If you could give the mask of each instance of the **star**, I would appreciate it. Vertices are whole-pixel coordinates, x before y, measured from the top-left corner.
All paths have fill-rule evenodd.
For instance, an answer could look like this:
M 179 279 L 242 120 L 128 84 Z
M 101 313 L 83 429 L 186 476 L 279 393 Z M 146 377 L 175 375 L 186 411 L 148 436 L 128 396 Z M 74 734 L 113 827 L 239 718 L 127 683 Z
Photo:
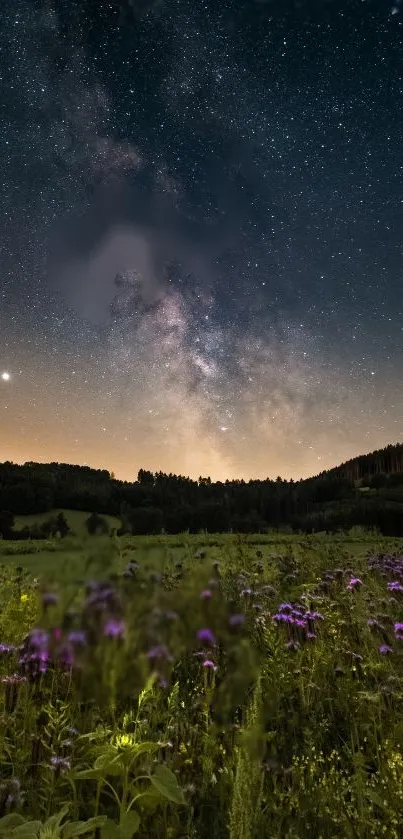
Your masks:
M 1 188 L 5 210 L 0 216 L 1 267 L 0 282 L 0 381 L 4 387 L 0 408 L 2 456 L 15 460 L 69 461 L 105 468 L 130 482 L 139 468 L 212 478 L 305 477 L 330 467 L 362 452 L 397 442 L 403 407 L 400 391 L 402 317 L 399 309 L 402 213 L 400 137 L 403 131 L 401 60 L 402 0 L 366 2 L 364 28 L 361 3 L 348 0 L 317 3 L 189 0 L 94 4 L 78 0 L 38 3 L 34 0 L 10 0 L 5 6 L 0 33 L 0 49 L 5 70 L 0 93 L 3 135 L 0 139 Z M 122 6 L 141 8 L 141 15 L 115 13 Z

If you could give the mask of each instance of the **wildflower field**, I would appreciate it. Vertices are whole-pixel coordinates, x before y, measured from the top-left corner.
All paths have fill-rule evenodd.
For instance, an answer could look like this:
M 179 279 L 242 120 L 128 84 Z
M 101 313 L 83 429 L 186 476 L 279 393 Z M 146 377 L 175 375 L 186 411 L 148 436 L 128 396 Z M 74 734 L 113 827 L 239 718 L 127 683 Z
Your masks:
M 402 837 L 403 813 L 403 542 L 376 537 L 186 536 L 176 537 L 67 539 L 63 541 L 0 543 L 0 681 L 1 701 L 0 762 L 0 837 L 61 839 L 83 836 L 105 839 L 282 839 Z

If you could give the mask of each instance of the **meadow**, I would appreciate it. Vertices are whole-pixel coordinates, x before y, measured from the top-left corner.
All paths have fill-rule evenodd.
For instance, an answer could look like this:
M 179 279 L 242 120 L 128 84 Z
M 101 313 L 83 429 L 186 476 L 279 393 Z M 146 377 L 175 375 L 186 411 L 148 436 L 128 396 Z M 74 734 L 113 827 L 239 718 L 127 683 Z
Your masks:
M 0 542 L 0 666 L 1 716 L 0 745 L 0 837 L 56 839 L 84 836 L 100 839 L 263 839 L 335 839 L 339 837 L 400 837 L 403 818 L 403 541 L 357 532 L 344 536 L 272 534 L 240 537 L 234 534 L 160 537 L 88 537 L 76 527 L 77 536 L 43 541 Z

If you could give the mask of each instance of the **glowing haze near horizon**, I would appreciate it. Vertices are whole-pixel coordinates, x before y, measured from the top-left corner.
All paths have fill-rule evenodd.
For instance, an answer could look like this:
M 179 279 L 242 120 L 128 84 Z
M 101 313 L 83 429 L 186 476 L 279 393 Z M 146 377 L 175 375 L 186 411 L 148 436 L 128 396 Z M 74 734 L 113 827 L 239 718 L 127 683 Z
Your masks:
M 140 468 L 215 478 L 304 477 L 403 437 L 402 347 L 403 177 L 403 4 L 386 0 L 278 0 L 178 0 L 93 2 L 86 0 L 5 0 L 1 27 L 0 250 L 0 460 L 84 463 L 132 480 Z

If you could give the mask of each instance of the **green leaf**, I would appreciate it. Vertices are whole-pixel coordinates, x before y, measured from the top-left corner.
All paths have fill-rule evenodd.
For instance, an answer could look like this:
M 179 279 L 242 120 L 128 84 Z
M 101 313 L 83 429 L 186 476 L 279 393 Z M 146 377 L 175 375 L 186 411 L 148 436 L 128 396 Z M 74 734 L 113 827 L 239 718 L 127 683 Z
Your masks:
M 140 694 L 138 700 L 138 710 L 140 711 L 141 707 L 143 703 L 152 692 L 157 677 L 153 672 L 149 677 L 143 690 Z
M 133 759 L 134 759 L 144 754 L 153 754 L 157 752 L 159 748 L 159 744 L 154 742 L 148 741 L 144 741 L 144 742 L 136 744 L 132 747 Z
M 150 781 L 154 786 L 164 797 L 173 802 L 179 804 L 185 804 L 185 801 L 183 793 L 173 772 L 165 765 L 161 764 L 156 767 L 154 774 L 150 776 Z
M 18 813 L 10 813 L 0 819 L 0 833 L 4 832 L 6 829 L 10 830 L 10 829 L 20 825 L 25 824 L 26 820 Z
M 145 809 L 148 813 L 154 813 L 159 805 L 166 800 L 162 793 L 150 784 L 150 786 L 144 793 L 137 789 L 133 789 L 134 795 L 140 793 L 140 797 L 136 801 L 136 806 L 141 809 Z
M 65 825 L 63 829 L 63 839 L 72 839 L 75 837 L 83 835 L 91 831 L 93 831 L 98 827 L 102 827 L 105 823 L 108 817 L 104 816 L 92 817 L 86 821 L 76 821 Z
M 122 816 L 119 826 L 120 834 L 120 839 L 132 839 L 133 834 L 137 832 L 140 826 L 140 817 L 138 813 L 134 811 L 129 811 Z
M 72 777 L 76 780 L 76 779 L 83 780 L 87 779 L 90 780 L 98 780 L 101 778 L 102 774 L 101 770 L 89 769 L 73 773 Z
M 118 825 L 111 820 L 109 818 L 102 827 L 101 830 L 101 839 L 120 839 L 120 830 Z
M 110 775 L 116 776 L 121 775 L 123 770 L 120 755 L 116 753 L 115 749 L 111 749 L 100 755 L 96 760 L 93 767 L 95 771 L 100 771 L 103 776 Z
M 70 808 L 68 804 L 67 804 L 56 814 L 48 818 L 45 823 L 44 827 L 52 829 L 56 829 L 60 827 L 61 823 L 67 814 Z
M 387 808 L 385 802 L 379 794 L 375 790 L 368 788 L 365 793 L 366 797 L 373 803 L 380 808 L 385 811 Z
M 32 821 L 16 827 L 12 830 L 7 832 L 6 836 L 14 839 L 38 839 L 38 834 L 43 825 L 40 821 Z

